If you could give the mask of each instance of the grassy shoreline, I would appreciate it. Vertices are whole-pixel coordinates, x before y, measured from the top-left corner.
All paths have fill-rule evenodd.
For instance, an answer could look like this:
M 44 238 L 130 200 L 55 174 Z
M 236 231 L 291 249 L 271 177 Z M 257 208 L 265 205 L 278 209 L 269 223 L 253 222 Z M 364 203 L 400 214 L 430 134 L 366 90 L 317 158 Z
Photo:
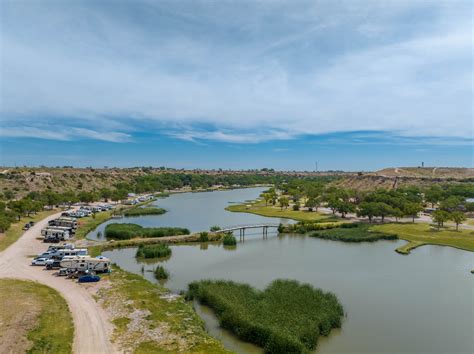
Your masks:
M 14 279 L 0 279 L 0 296 L 1 300 L 0 309 L 0 331 L 8 337 L 3 340 L 13 340 L 14 347 L 9 349 L 16 351 L 20 342 L 28 346 L 25 351 L 29 353 L 72 353 L 72 348 L 74 329 L 71 313 L 66 302 L 57 291 L 45 285 L 34 282 Z M 26 336 L 27 344 L 22 337 Z M 1 343 L 7 345 L 9 343 Z

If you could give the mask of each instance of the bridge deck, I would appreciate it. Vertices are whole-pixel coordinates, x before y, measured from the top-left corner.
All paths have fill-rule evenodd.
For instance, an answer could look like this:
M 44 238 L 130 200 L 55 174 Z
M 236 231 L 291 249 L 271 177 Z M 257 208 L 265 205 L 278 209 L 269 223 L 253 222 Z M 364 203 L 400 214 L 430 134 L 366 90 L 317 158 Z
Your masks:
M 248 225 L 241 225 L 231 226 L 220 229 L 222 230 L 215 231 L 218 232 L 226 232 L 239 230 L 244 229 L 264 228 L 278 228 L 279 226 L 279 224 L 252 224 Z

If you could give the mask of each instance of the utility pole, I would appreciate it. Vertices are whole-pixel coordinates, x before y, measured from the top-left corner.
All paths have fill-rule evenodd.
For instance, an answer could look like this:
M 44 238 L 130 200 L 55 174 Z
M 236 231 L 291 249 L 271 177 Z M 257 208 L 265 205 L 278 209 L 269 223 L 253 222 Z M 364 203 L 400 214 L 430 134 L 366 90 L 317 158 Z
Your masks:
M 316 160 L 315 165 L 315 172 L 319 171 L 318 170 L 318 163 Z

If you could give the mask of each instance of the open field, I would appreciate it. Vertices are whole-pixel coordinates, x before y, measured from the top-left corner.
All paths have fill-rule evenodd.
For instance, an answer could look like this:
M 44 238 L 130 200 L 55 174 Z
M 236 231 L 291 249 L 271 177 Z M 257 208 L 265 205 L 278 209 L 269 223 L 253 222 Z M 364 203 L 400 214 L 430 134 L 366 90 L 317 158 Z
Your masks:
M 72 349 L 73 334 L 74 330 L 71 315 L 66 302 L 57 291 L 36 282 L 12 279 L 0 279 L 0 353 L 17 353 L 21 352 L 38 353 L 70 353 Z
M 404 254 L 408 254 L 414 248 L 424 245 L 435 245 L 448 246 L 474 252 L 474 231 L 467 229 L 460 229 L 457 231 L 452 227 L 447 229 L 443 228 L 439 231 L 428 224 L 415 223 L 389 223 L 391 224 L 375 225 L 371 226 L 371 230 L 392 234 L 396 234 L 399 238 L 407 241 L 409 243 L 397 249 L 397 252 Z
M 219 341 L 213 338 L 206 332 L 202 321 L 192 308 L 190 304 L 186 303 L 183 297 L 171 294 L 168 290 L 158 285 L 154 285 L 140 276 L 115 268 L 108 278 L 108 287 L 103 287 L 96 293 L 95 298 L 106 310 L 110 314 L 114 327 L 113 339 L 122 349 L 139 353 L 162 352 L 184 352 L 223 353 L 227 352 Z
M 14 224 L 11 224 L 10 228 L 4 233 L 0 233 L 0 251 L 5 249 L 19 239 L 24 232 L 23 228 L 26 223 L 32 221 L 36 222 L 50 215 L 54 214 L 58 212 L 58 210 L 51 210 L 47 211 L 43 211 L 29 217 L 22 217 L 20 221 Z
M 242 204 L 230 205 L 225 209 L 232 212 L 244 212 L 269 217 L 287 218 L 292 219 L 298 221 L 329 221 L 334 220 L 337 218 L 316 212 L 302 211 L 295 211 L 289 208 L 287 209 L 282 209 L 279 207 L 270 205 L 266 206 L 264 202 L 258 202 L 251 204 Z

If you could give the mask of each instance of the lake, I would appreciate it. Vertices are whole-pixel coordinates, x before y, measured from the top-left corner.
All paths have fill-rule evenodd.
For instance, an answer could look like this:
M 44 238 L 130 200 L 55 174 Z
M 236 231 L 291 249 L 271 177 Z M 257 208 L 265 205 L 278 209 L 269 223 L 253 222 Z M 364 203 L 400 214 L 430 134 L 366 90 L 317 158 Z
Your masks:
M 320 339 L 317 353 L 474 353 L 474 276 L 468 272 L 474 268 L 474 258 L 472 253 L 446 247 L 425 246 L 415 250 L 406 257 L 393 251 L 405 241 L 386 241 L 353 244 L 322 240 L 305 236 L 279 235 L 269 232 L 269 239 L 262 239 L 261 231 L 246 232 L 246 240 L 233 250 L 212 244 L 172 246 L 173 253 L 170 259 L 161 262 L 170 273 L 170 279 L 163 284 L 174 292 L 184 290 L 191 281 L 202 279 L 228 279 L 248 283 L 261 289 L 276 278 L 296 279 L 335 293 L 343 305 L 347 315 L 340 330 L 333 331 L 329 337 Z M 222 209 L 229 203 L 257 198 L 262 189 L 248 189 L 207 193 L 176 194 L 155 203 L 168 210 L 168 214 L 127 219 L 145 226 L 183 226 L 195 231 L 204 230 L 215 224 L 223 226 L 277 220 L 244 213 L 231 213 Z M 240 341 L 225 330 L 220 329 L 215 318 L 210 310 L 196 304 L 197 311 L 205 321 L 209 332 L 223 341 L 226 347 L 237 352 L 260 352 L 259 348 Z M 144 266 L 143 277 L 156 283 L 152 271 L 157 262 L 137 263 L 135 257 L 136 247 L 103 253 L 125 270 L 140 274 Z

